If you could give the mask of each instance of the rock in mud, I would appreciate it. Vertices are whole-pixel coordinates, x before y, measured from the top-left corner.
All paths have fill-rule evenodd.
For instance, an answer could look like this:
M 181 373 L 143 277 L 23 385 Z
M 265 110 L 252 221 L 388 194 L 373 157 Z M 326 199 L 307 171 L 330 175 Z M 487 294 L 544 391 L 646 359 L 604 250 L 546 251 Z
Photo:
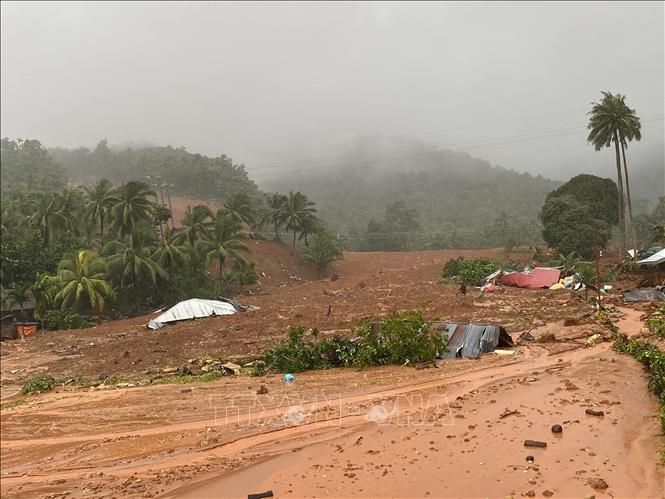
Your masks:
M 535 459 L 534 456 L 530 455 L 529 454 L 526 458 L 526 461 L 530 463 L 533 463 Z
M 187 387 L 189 388 L 184 388 L 179 392 L 184 393 L 190 393 L 192 392 L 192 388 L 191 388 Z
M 526 492 L 524 492 L 523 491 L 522 496 L 529 497 L 535 497 L 535 491 L 532 489 L 531 489 Z
M 608 488 L 609 486 L 606 481 L 600 478 L 589 478 L 586 484 L 597 490 L 604 490 Z
M 103 372 L 99 375 L 98 380 L 102 381 L 107 379 L 109 377 L 107 373 Z
M 545 442 L 533 440 L 525 440 L 524 442 L 524 446 L 527 447 L 547 448 L 547 443 Z
M 547 489 L 543 491 L 542 494 L 545 497 L 550 497 L 554 495 L 554 492 L 550 490 Z
M 261 385 L 259 389 L 258 389 L 256 393 L 259 394 L 266 394 L 268 393 L 268 389 L 265 385 Z
M 593 409 L 586 409 L 585 413 L 588 415 L 601 417 L 604 416 L 604 411 L 601 411 Z
M 558 424 L 556 424 L 551 427 L 551 428 L 552 433 L 561 434 L 563 430 L 562 426 Z

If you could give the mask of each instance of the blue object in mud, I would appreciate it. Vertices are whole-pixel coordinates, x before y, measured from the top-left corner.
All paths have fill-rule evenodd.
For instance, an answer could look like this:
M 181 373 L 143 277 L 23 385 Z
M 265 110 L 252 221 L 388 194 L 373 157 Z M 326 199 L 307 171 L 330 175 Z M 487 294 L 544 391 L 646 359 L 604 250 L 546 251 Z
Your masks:
M 288 373 L 284 375 L 284 381 L 287 382 L 293 382 L 295 378 L 294 377 L 292 374 Z

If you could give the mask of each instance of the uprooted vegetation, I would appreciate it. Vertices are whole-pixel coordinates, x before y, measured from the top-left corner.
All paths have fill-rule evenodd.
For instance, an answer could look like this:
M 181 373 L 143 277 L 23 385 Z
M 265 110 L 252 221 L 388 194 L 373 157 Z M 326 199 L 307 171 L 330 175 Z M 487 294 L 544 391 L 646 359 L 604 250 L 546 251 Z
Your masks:
M 497 261 L 485 259 L 479 259 L 467 260 L 463 257 L 459 257 L 450 260 L 443 266 L 442 277 L 447 278 L 456 278 L 458 281 L 468 285 L 477 285 L 483 278 L 499 269 L 504 265 Z
M 430 331 L 431 322 L 424 319 L 421 310 L 397 313 L 379 322 L 363 324 L 353 329 L 354 339 L 348 339 L 337 335 L 330 338 L 318 339 L 319 333 L 317 329 L 311 330 L 308 337 L 306 328 L 299 326 L 289 328 L 287 341 L 265 352 L 262 359 L 266 366 L 280 372 L 299 372 L 311 369 L 322 369 L 353 366 L 360 367 L 407 363 L 414 364 L 434 360 L 438 354 L 447 351 L 448 336 L 437 331 Z

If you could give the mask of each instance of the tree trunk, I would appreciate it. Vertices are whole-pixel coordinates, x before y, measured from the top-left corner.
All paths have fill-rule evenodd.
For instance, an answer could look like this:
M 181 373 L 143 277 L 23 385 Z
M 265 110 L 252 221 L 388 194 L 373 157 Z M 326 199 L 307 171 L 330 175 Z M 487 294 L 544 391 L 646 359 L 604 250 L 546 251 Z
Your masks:
M 218 280 L 219 278 L 218 287 L 218 293 L 221 297 L 222 293 L 222 288 L 223 270 L 222 272 L 223 266 L 223 257 L 219 255 L 219 263 Z
M 104 214 L 102 210 L 100 210 L 100 243 L 101 247 L 103 247 L 104 241 L 104 221 L 103 223 Z
M 295 249 L 296 241 L 296 239 L 297 229 L 294 229 L 293 242 L 293 249 Z
M 625 254 L 625 212 L 622 175 L 621 167 L 620 148 L 619 139 L 616 129 L 613 134 L 614 139 L 618 182 L 617 181 L 619 208 L 619 221 L 620 243 L 620 255 L 619 262 L 623 261 Z
M 628 207 L 628 214 L 630 226 L 633 245 L 633 249 L 637 252 L 637 245 L 635 229 L 633 220 L 632 205 L 630 190 L 629 185 L 629 179 L 625 151 L 624 138 L 620 133 L 619 137 L 621 142 L 621 148 L 623 163 L 625 184 L 626 186 L 626 196 Z

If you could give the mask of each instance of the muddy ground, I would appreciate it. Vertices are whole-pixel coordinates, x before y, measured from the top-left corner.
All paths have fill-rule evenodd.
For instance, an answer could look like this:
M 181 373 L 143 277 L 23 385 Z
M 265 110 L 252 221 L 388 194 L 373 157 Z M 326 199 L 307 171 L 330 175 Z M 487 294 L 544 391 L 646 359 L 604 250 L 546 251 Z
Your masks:
M 529 254 L 504 255 L 503 250 L 349 254 L 318 282 L 314 268 L 301 265 L 288 247 L 277 243 L 251 241 L 262 285 L 241 301 L 261 308 L 252 312 L 179 324 L 153 333 L 144 328 L 150 316 L 110 322 L 88 330 L 38 333 L 24 340 L 2 343 L 1 497 L 242 497 L 271 489 L 277 497 L 497 497 L 528 495 L 563 497 L 664 497 L 663 466 L 658 463 L 662 445 L 655 398 L 647 390 L 643 369 L 634 359 L 612 353 L 606 329 L 594 323 L 583 293 L 506 288 L 481 296 L 476 289 L 460 297 L 454 285 L 440 283 L 441 268 L 448 258 L 481 256 L 527 263 Z M 165 369 L 189 365 L 188 360 L 205 355 L 234 360 L 249 359 L 283 338 L 290 324 L 318 328 L 325 334 L 346 333 L 358 321 L 424 305 L 426 317 L 502 324 L 515 339 L 529 329 L 537 340 L 518 345 L 514 356 L 487 354 L 478 359 L 440 362 L 440 368 L 417 370 L 410 366 L 332 370 L 297 374 L 295 383 L 285 384 L 279 375 L 227 377 L 207 383 L 153 385 L 149 383 Z M 25 380 L 42 371 L 69 383 L 50 393 L 26 397 L 16 395 Z M 623 329 L 639 335 L 642 307 L 620 308 L 610 317 Z M 112 380 L 101 387 L 80 388 L 76 385 L 97 380 L 102 372 Z M 619 304 L 620 290 L 631 283 L 616 283 L 606 302 Z M 547 448 L 525 448 L 526 438 L 547 442 Z M 587 346 L 586 339 L 597 332 L 602 338 L 593 346 Z M 587 407 L 604 411 L 603 417 L 585 415 Z M 141 385 L 131 388 L 115 388 L 120 382 Z M 553 424 L 562 424 L 563 433 L 551 433 Z M 256 394 L 263 384 L 268 393 Z

